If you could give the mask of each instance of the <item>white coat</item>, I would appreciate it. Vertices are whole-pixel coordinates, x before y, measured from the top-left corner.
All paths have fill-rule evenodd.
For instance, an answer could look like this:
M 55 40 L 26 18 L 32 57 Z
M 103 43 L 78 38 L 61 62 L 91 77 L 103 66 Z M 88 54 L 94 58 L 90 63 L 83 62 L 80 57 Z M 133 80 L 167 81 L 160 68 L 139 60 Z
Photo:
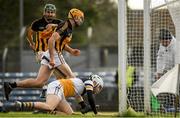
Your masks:
M 156 73 L 164 74 L 165 73 L 169 70 L 173 68 L 175 65 L 175 55 L 176 43 L 176 39 L 173 37 L 170 44 L 168 44 L 170 45 L 166 47 L 161 44 L 160 45 L 157 56 L 157 69 Z

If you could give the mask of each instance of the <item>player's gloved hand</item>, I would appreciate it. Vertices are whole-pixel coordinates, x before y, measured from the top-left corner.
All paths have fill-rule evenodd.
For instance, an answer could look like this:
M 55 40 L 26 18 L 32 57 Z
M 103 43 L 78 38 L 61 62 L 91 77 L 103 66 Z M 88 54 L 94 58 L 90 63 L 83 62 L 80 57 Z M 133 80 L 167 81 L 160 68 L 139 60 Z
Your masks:
M 82 107 L 81 110 L 80 110 L 82 114 L 84 114 L 90 111 L 92 111 L 92 107 L 91 109 L 90 105 L 86 105 L 83 109 Z M 101 106 L 98 105 L 96 105 L 96 109 L 97 109 Z M 95 114 L 96 116 L 96 113 Z
M 89 113 L 87 112 L 91 111 L 91 107 L 88 105 L 87 105 L 82 109 L 80 110 L 82 114 Z

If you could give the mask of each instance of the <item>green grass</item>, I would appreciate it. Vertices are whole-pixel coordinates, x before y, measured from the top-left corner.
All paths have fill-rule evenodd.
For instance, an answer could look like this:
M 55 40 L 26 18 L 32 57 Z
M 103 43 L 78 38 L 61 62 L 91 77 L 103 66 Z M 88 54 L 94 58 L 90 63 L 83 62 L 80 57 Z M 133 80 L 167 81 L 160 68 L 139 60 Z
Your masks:
M 84 115 L 78 112 L 76 112 L 76 115 L 67 116 L 63 115 L 59 116 L 61 115 L 57 115 L 43 114 L 34 114 L 31 112 L 11 112 L 7 113 L 0 113 L 0 118 L 25 118 L 29 117 L 30 118 L 77 118 L 82 117 L 93 118 L 91 117 L 106 118 L 117 117 L 118 115 L 118 113 L 116 112 L 102 112 L 98 115 L 95 116 L 93 113 L 88 113 Z
M 58 115 L 42 114 L 34 114 L 31 112 L 17 112 L 1 113 L 0 111 L 0 118 L 91 118 L 95 117 L 100 118 L 115 118 L 120 117 L 117 112 L 100 112 L 100 114 L 95 116 L 92 112 L 88 113 L 84 115 L 79 112 L 76 112 L 76 115 L 68 115 L 70 116 L 64 115 Z M 137 113 L 141 115 L 140 116 L 135 116 L 138 118 L 157 118 L 174 117 L 174 115 L 172 113 L 168 115 L 169 114 L 157 114 L 145 115 L 147 116 L 142 115 L 144 113 Z M 180 115 L 178 112 L 177 117 L 180 117 Z M 127 118 L 126 114 L 124 117 L 123 116 L 121 117 L 124 118 L 126 116 Z

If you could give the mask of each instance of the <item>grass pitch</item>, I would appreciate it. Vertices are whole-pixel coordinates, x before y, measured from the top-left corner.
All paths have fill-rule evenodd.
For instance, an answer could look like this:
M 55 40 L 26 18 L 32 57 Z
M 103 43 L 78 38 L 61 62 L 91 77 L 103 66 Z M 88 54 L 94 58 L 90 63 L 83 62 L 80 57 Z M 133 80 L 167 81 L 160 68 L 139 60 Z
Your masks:
M 100 118 L 122 118 L 126 117 L 131 118 L 129 117 L 144 118 L 163 118 L 167 117 L 171 118 L 175 116 L 172 113 L 168 115 L 169 114 L 153 114 L 145 116 L 146 115 L 134 116 L 135 115 L 131 116 L 131 115 L 129 116 L 125 115 L 123 116 L 118 114 L 118 112 L 101 112 L 97 115 L 95 115 L 91 112 L 88 113 L 84 115 L 79 112 L 74 112 L 77 114 L 75 115 L 68 115 L 70 116 L 64 115 L 57 115 L 43 114 L 37 113 L 39 114 L 34 114 L 31 112 L 12 112 L 4 113 L 0 112 L 0 118 L 95 118 L 93 117 Z M 177 115 L 177 118 L 179 118 L 180 116 L 179 112 Z
M 64 115 L 60 115 L 62 116 L 58 115 L 42 114 L 34 114 L 31 112 L 10 112 L 8 113 L 0 113 L 0 118 L 78 118 L 83 117 L 83 118 L 85 117 L 90 118 L 94 117 L 101 118 L 111 118 L 118 117 L 118 113 L 116 112 L 102 112 L 97 115 L 95 115 L 91 112 L 92 113 L 88 113 L 84 115 L 79 112 L 77 112 L 75 113 L 77 114 L 68 116 Z

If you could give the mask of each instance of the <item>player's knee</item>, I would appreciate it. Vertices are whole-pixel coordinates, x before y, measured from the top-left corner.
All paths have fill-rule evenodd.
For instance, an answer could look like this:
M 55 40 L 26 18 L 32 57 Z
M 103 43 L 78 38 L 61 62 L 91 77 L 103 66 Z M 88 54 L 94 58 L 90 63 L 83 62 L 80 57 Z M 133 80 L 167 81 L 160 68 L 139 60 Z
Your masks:
M 74 113 L 71 111 L 65 113 L 68 115 L 72 115 Z
M 71 109 L 67 109 L 63 112 L 68 115 L 71 115 L 75 112 Z
M 51 113 L 55 113 L 53 112 L 55 109 L 53 106 L 49 105 L 48 105 L 48 111 Z
M 43 87 L 45 83 L 44 81 L 40 80 L 36 80 L 36 83 L 33 83 L 38 87 Z

